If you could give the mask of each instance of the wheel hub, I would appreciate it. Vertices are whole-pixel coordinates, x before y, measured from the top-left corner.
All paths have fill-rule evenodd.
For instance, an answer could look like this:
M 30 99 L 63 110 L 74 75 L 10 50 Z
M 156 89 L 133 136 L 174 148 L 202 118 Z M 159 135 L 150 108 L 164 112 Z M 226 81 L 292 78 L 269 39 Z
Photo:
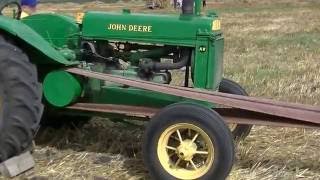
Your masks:
M 159 138 L 157 151 L 158 157 L 162 166 L 167 172 L 173 176 L 178 179 L 197 179 L 205 174 L 209 171 L 213 164 L 214 160 L 214 146 L 210 138 L 204 130 L 192 124 L 186 123 L 179 123 L 169 127 L 163 132 Z
M 192 160 L 193 157 L 196 153 L 198 147 L 197 146 L 194 142 L 191 141 L 193 140 L 188 139 L 181 142 L 181 143 L 177 148 L 177 153 L 178 157 L 185 161 L 189 161 Z

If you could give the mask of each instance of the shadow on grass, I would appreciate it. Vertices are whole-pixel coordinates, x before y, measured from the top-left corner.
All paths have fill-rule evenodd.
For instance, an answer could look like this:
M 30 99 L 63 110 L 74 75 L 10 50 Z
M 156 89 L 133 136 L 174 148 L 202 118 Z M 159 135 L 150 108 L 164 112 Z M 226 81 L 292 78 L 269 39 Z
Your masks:
M 48 127 L 42 127 L 39 131 L 35 140 L 37 145 L 41 148 L 52 147 L 57 149 L 58 153 L 63 153 L 63 151 L 70 153 L 70 150 L 75 153 L 82 152 L 87 152 L 91 154 L 90 163 L 97 166 L 107 166 L 112 161 L 118 161 L 122 163 L 122 169 L 126 171 L 129 176 L 143 176 L 143 179 L 149 179 L 142 160 L 142 154 L 141 150 L 144 125 L 142 124 L 136 126 L 120 123 L 115 123 L 102 118 L 94 118 L 94 119 L 81 125 L 77 125 L 70 123 L 62 126 Z M 117 160 L 113 157 L 121 157 Z

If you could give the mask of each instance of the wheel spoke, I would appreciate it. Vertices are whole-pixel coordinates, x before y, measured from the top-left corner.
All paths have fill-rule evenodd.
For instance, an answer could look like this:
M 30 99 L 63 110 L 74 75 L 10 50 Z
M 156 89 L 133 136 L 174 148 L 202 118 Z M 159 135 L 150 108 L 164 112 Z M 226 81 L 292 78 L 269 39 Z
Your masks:
M 177 133 L 179 138 L 179 140 L 182 144 L 183 141 L 179 130 L 176 130 Z
M 178 137 L 177 139 L 177 137 L 172 135 L 172 136 L 169 137 L 178 141 L 180 141 Z
M 199 135 L 199 133 L 198 133 L 193 137 L 192 142 L 194 142 L 196 140 Z
M 175 167 L 177 167 L 181 161 L 180 157 L 175 164 Z
M 172 125 L 164 131 L 159 138 L 158 142 L 157 153 L 159 161 L 166 171 L 176 179 L 197 179 L 201 178 L 202 174 L 207 174 L 214 165 L 214 156 L 215 150 L 212 141 L 211 137 L 202 129 L 194 124 L 188 123 L 181 123 Z
M 210 153 L 206 151 L 196 151 L 196 154 L 200 154 L 207 155 Z
M 172 150 L 176 151 L 177 149 L 174 147 L 170 146 L 166 146 L 166 148 Z
M 194 163 L 192 159 L 191 158 L 190 162 L 195 170 L 197 170 L 198 169 Z

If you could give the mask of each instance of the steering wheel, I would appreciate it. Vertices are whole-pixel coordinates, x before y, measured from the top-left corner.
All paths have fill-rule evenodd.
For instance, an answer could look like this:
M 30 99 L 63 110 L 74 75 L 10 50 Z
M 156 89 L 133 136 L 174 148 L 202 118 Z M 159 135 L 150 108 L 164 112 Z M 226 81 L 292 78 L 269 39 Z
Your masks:
M 12 6 L 17 10 L 17 11 L 13 13 L 13 17 L 14 19 L 18 19 L 19 20 L 21 16 L 22 10 L 21 3 L 20 5 L 20 0 L 1 0 L 0 3 L 0 15 L 3 15 L 3 12 L 7 7 Z

